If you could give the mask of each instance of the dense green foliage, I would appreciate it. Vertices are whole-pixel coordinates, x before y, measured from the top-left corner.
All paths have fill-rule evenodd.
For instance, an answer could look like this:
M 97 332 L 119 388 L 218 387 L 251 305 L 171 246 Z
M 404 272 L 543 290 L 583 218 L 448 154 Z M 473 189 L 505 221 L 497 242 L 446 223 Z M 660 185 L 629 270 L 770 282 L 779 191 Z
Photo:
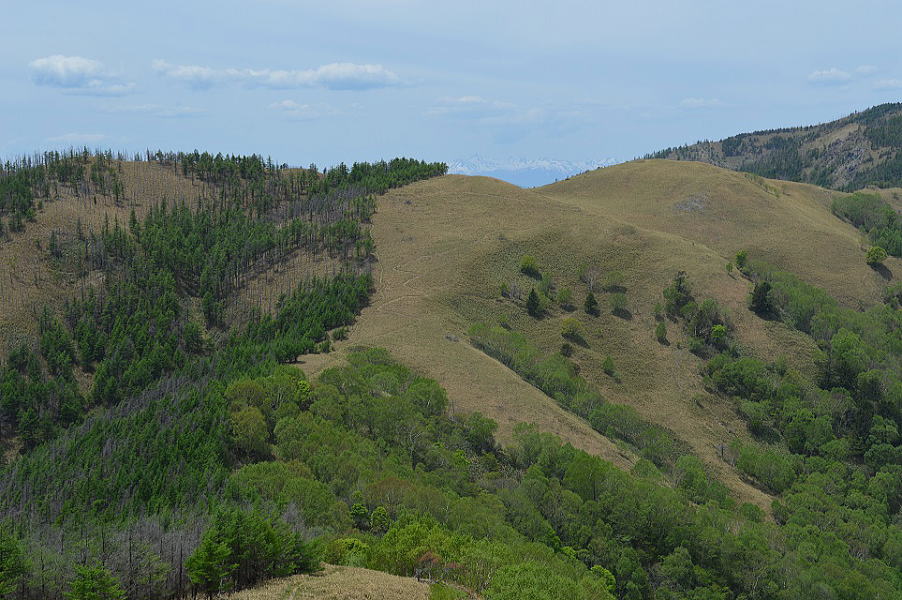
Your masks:
M 887 203 L 881 199 L 879 195 L 859 192 L 848 196 L 840 197 L 833 200 L 832 207 L 833 213 L 851 223 L 866 233 L 871 243 L 884 249 L 889 254 L 897 257 L 902 256 L 902 217 Z
M 816 380 L 809 380 L 780 361 L 769 363 L 753 358 L 722 354 L 707 362 L 706 377 L 714 388 L 736 400 L 739 411 L 747 419 L 750 431 L 767 444 L 733 444 L 731 451 L 737 467 L 772 492 L 782 494 L 773 511 L 779 523 L 799 536 L 809 536 L 809 543 L 831 536 L 862 556 L 868 556 L 902 573 L 899 514 L 902 498 L 902 383 L 899 378 L 902 349 L 902 321 L 897 309 L 882 304 L 861 312 L 842 307 L 824 292 L 766 264 L 751 260 L 745 270 L 759 285 L 770 284 L 769 298 L 774 316 L 814 337 L 821 349 Z

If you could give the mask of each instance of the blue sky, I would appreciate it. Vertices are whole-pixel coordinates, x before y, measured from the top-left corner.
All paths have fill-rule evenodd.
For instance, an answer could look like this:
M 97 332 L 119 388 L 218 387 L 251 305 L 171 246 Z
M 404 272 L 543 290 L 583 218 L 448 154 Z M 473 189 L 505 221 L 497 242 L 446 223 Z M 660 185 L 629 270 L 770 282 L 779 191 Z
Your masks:
M 0 22 L 0 157 L 49 148 L 86 145 L 132 151 L 151 148 L 260 153 L 293 165 L 330 164 L 404 155 L 451 162 L 478 155 L 500 169 L 512 158 L 521 165 L 540 158 L 581 164 L 626 160 L 660 148 L 757 129 L 819 122 L 902 97 L 902 3 L 887 1 L 832 2 L 596 1 L 519 2 L 500 0 L 441 2 L 422 0 L 248 0 L 128 2 L 32 1 L 5 4 Z

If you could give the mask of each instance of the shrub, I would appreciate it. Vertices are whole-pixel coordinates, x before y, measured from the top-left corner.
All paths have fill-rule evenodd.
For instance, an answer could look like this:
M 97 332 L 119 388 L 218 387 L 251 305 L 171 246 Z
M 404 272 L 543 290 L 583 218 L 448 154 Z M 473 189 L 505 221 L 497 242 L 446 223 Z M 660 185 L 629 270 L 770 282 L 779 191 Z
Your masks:
M 602 366 L 603 370 L 608 376 L 612 377 L 616 377 L 616 372 L 614 363 L 613 358 L 609 355 L 607 355 L 604 360 Z
M 782 452 L 749 444 L 738 446 L 739 457 L 736 464 L 739 470 L 757 480 L 769 490 L 778 494 L 788 489 L 794 482 L 796 478 L 796 471 L 790 456 Z
M 747 251 L 743 250 L 736 253 L 735 260 L 735 265 L 740 271 L 744 271 L 748 261 L 748 256 Z
M 658 322 L 655 328 L 655 335 L 658 342 L 664 344 L 667 340 L 667 330 L 666 325 L 664 321 L 658 321 Z
M 580 339 L 582 330 L 581 325 L 577 319 L 570 317 L 564 319 L 562 323 L 561 334 L 564 338 L 575 340 Z
M 520 271 L 526 275 L 532 277 L 540 278 L 540 272 L 535 258 L 530 255 L 525 255 L 521 258 L 520 265 Z
M 867 264 L 873 267 L 882 264 L 887 257 L 887 253 L 886 250 L 879 246 L 873 246 L 866 252 L 866 260 Z
M 557 301 L 561 308 L 565 310 L 572 310 L 573 308 L 572 299 L 573 301 L 573 295 L 572 291 L 568 288 L 560 288 L 557 294 Z
M 621 292 L 617 292 L 610 295 L 611 310 L 613 314 L 624 314 L 626 311 L 627 300 L 625 294 Z
M 621 291 L 623 290 L 624 275 L 619 271 L 614 270 L 606 273 L 603 279 L 603 289 L 610 292 Z

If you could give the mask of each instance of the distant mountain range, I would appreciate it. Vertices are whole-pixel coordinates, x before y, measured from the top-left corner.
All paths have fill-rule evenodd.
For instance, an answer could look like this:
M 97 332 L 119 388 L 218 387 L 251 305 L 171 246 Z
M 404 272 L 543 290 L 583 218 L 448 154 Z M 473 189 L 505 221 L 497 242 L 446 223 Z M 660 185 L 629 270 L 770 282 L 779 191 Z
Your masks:
M 466 159 L 449 162 L 449 172 L 455 174 L 488 176 L 503 180 L 524 187 L 534 187 L 548 184 L 587 171 L 614 164 L 619 161 L 610 158 L 594 161 L 570 161 L 542 158 L 531 159 L 525 158 L 489 159 L 476 155 Z
M 877 106 L 828 123 L 808 126 L 742 133 L 719 141 L 703 141 L 690 145 L 662 150 L 646 157 L 707 162 L 717 166 L 759 174 L 765 177 L 810 183 L 831 188 L 851 191 L 869 186 L 884 187 L 902 187 L 902 103 L 892 103 Z

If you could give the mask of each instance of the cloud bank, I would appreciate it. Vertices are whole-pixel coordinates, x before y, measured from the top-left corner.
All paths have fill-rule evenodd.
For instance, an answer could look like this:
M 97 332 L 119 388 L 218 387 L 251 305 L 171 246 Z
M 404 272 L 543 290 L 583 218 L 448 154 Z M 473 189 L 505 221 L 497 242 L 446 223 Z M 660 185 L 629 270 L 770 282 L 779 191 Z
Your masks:
M 177 65 L 159 59 L 152 62 L 153 69 L 162 76 L 185 84 L 196 89 L 205 89 L 219 84 L 230 83 L 238 83 L 253 87 L 262 87 L 276 89 L 291 89 L 313 87 L 318 87 L 334 90 L 364 90 L 397 86 L 403 83 L 397 74 L 381 65 L 376 64 L 330 63 L 314 69 L 298 70 L 252 69 L 225 68 L 219 69 L 196 65 Z
M 124 82 L 114 73 L 107 69 L 102 62 L 78 56 L 52 55 L 33 60 L 29 64 L 32 81 L 37 85 L 61 89 L 68 93 L 103 96 L 117 96 L 129 93 L 134 89 L 134 83 Z

